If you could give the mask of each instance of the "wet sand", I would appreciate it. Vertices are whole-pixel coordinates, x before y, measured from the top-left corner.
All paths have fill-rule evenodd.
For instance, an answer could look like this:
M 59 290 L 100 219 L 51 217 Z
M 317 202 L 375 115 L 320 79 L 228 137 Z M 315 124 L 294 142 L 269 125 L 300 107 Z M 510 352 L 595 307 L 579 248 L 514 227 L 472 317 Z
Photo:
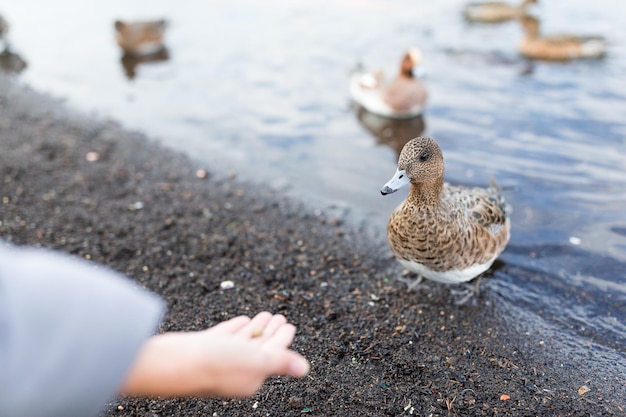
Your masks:
M 178 153 L 162 148 L 141 134 L 125 130 L 116 123 L 73 112 L 58 101 L 0 78 L 0 154 L 1 186 L 0 237 L 13 243 L 51 247 L 108 265 L 162 296 L 170 307 L 161 331 L 202 329 L 234 316 L 265 310 L 284 314 L 299 327 L 294 347 L 312 361 L 311 374 L 305 379 L 273 378 L 251 399 L 117 399 L 104 407 L 103 416 L 356 416 L 439 415 L 576 416 L 623 415 L 626 411 L 626 378 L 618 366 L 610 366 L 585 346 L 564 350 L 538 324 L 521 318 L 490 289 L 488 272 L 478 300 L 463 306 L 454 305 L 450 287 L 431 283 L 413 293 L 395 279 L 403 273 L 383 242 L 373 241 L 341 220 L 294 201 L 273 189 L 245 184 L 227 173 L 218 173 Z M 220 290 L 220 283 L 229 279 L 235 284 L 233 289 Z

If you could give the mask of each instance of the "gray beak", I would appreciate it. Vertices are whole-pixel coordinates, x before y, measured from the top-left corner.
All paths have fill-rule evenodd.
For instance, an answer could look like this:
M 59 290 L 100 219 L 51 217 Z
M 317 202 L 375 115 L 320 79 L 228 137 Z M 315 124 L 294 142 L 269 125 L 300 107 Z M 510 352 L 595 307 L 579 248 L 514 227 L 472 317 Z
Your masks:
M 406 174 L 406 170 L 397 170 L 393 177 L 382 187 L 380 191 L 382 195 L 387 195 L 395 192 L 402 187 L 410 183 L 410 178 Z

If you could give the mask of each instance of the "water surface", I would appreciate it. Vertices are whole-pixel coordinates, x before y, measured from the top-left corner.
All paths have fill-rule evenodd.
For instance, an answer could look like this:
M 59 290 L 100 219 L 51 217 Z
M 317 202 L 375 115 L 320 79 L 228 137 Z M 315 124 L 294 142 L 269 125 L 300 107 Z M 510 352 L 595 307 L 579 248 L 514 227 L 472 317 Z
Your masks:
M 401 192 L 383 198 L 378 190 L 394 172 L 397 154 L 405 135 L 429 134 L 437 139 L 444 152 L 448 182 L 483 186 L 496 177 L 513 209 L 511 241 L 488 285 L 512 310 L 533 314 L 559 330 L 554 333 L 574 347 L 585 341 L 622 356 L 626 349 L 626 48 L 625 3 L 614 0 L 542 2 L 535 10 L 546 33 L 575 31 L 606 36 L 611 44 L 606 59 L 561 64 L 532 62 L 519 58 L 515 48 L 523 33 L 516 22 L 494 25 L 470 25 L 461 20 L 461 1 L 418 2 L 399 0 L 289 2 L 285 1 L 171 2 L 146 0 L 94 2 L 63 0 L 44 6 L 33 0 L 4 0 L 1 11 L 12 24 L 11 47 L 29 64 L 19 78 L 38 89 L 66 98 L 72 107 L 115 119 L 197 159 L 222 175 L 237 173 L 242 179 L 269 184 L 279 193 L 286 192 L 324 210 L 335 211 L 382 239 L 388 213 L 407 195 Z M 358 64 L 395 71 L 402 52 L 411 45 L 422 49 L 430 100 L 423 118 L 398 124 L 356 110 L 349 100 L 347 75 Z M 113 40 L 113 20 L 165 18 L 170 22 L 167 34 L 168 60 L 137 66 L 135 78 L 129 80 L 120 61 L 121 54 Z

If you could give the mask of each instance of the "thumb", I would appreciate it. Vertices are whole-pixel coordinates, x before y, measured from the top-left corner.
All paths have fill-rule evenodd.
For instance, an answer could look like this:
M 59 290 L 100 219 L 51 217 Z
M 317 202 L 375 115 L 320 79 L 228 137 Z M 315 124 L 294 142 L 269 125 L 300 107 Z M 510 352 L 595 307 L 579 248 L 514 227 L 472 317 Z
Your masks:
M 302 377 L 308 374 L 311 366 L 305 357 L 294 351 L 290 350 L 275 349 L 270 355 L 267 361 L 268 373 L 274 375 L 284 375 L 296 377 Z

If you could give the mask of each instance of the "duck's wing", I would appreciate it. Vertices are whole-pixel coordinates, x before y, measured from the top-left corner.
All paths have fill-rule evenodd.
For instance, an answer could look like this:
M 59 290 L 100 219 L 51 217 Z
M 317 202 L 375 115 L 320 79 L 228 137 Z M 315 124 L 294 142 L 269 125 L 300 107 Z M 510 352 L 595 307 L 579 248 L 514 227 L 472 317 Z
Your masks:
M 498 188 L 490 187 L 487 191 L 476 196 L 475 204 L 470 208 L 470 212 L 475 222 L 487 230 L 494 236 L 498 234 L 504 227 L 507 222 L 508 216 L 508 208 L 503 197 Z
M 410 79 L 399 78 L 390 83 L 383 93 L 383 98 L 386 104 L 397 112 L 416 115 L 421 113 L 427 98 L 427 90 L 418 78 Z
M 462 208 L 468 223 L 481 227 L 494 236 L 498 234 L 505 226 L 507 222 L 509 213 L 509 209 L 499 188 L 494 181 L 489 188 L 474 188 L 448 187 L 450 200 L 456 200 L 455 204 Z

